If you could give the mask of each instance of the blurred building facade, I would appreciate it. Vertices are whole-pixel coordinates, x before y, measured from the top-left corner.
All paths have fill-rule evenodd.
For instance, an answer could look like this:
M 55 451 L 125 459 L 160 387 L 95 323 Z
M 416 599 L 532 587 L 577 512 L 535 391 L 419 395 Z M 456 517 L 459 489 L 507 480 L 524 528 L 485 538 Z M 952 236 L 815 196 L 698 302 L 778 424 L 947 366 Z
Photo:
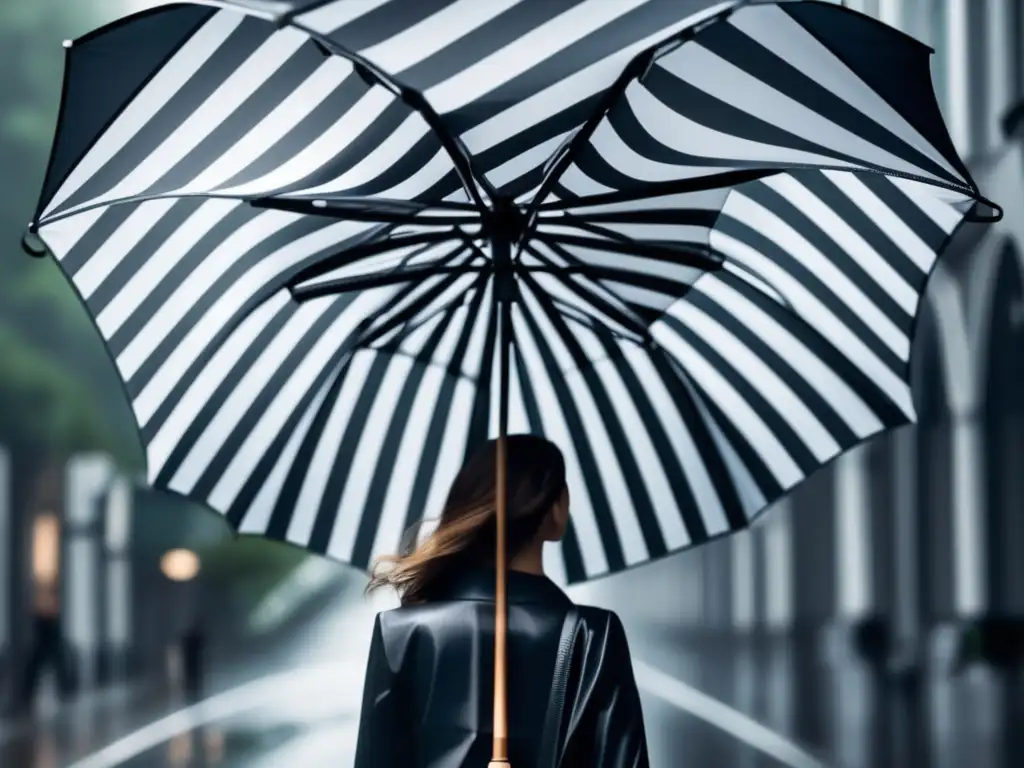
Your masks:
M 26 695 L 34 694 L 46 673 L 55 672 L 61 694 L 68 695 L 128 676 L 135 649 L 135 619 L 137 595 L 133 589 L 131 540 L 133 483 L 117 471 L 107 455 L 81 455 L 51 467 L 28 493 L 20 492 L 13 476 L 13 459 L 6 450 L 0 450 L 0 619 L 0 643 L 4 673 L 0 679 L 0 701 L 23 706 Z
M 665 602 L 633 603 L 642 618 L 717 636 L 825 635 L 847 650 L 851 640 L 884 647 L 885 655 L 926 657 L 961 623 L 991 616 L 1024 618 L 1024 404 L 1019 383 L 1024 379 L 1024 0 L 847 0 L 846 7 L 871 15 L 933 46 L 934 85 L 953 139 L 985 195 L 1002 206 L 1005 218 L 993 226 L 968 225 L 957 237 L 933 274 L 915 344 L 912 362 L 920 424 L 877 438 L 837 460 L 765 514 L 752 531 L 681 557 L 669 567 L 679 592 L 669 598 L 674 608 L 661 618 Z M 624 598 L 636 587 L 628 577 L 606 587 Z

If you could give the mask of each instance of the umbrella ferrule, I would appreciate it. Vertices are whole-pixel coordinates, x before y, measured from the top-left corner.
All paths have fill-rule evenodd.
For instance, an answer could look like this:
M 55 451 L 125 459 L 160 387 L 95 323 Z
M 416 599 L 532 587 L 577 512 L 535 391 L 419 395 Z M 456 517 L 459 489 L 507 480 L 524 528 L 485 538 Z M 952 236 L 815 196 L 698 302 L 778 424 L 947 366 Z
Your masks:
M 491 253 L 494 276 L 495 297 L 500 301 L 514 302 L 516 293 L 512 248 L 521 241 L 527 229 L 527 219 L 521 208 L 512 199 L 499 197 L 494 200 L 493 206 L 484 217 L 484 235 L 489 238 L 491 245 Z
M 509 268 L 500 270 L 495 269 L 494 282 L 495 298 L 500 302 L 506 302 L 511 303 L 515 301 L 516 297 L 516 288 L 513 270 L 510 266 Z
M 502 237 L 494 237 L 491 241 L 491 248 L 493 264 L 493 274 L 495 297 L 499 302 L 511 302 L 515 300 L 515 278 L 514 269 L 511 257 L 511 241 Z
M 513 244 L 521 240 L 527 229 L 528 220 L 522 208 L 511 199 L 503 197 L 499 197 L 494 200 L 492 208 L 483 217 L 483 223 L 484 235 L 490 238 L 496 247 L 500 242 L 505 244 L 505 249 L 507 253 Z

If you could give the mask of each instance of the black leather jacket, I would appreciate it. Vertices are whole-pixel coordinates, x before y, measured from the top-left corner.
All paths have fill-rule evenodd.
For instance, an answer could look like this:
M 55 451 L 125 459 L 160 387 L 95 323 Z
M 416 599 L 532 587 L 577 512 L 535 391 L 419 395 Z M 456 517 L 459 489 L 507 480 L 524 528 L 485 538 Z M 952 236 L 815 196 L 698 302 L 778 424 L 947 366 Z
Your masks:
M 494 570 L 467 572 L 432 602 L 380 613 L 375 626 L 366 675 L 355 768 L 486 768 L 491 756 L 493 674 Z M 617 615 L 603 609 L 579 606 L 583 642 L 578 644 L 566 698 L 561 765 L 567 768 L 649 768 L 642 713 L 625 633 Z M 538 746 L 549 696 L 558 641 L 571 600 L 548 578 L 511 571 L 508 580 L 509 620 L 509 760 L 511 768 L 536 768 Z

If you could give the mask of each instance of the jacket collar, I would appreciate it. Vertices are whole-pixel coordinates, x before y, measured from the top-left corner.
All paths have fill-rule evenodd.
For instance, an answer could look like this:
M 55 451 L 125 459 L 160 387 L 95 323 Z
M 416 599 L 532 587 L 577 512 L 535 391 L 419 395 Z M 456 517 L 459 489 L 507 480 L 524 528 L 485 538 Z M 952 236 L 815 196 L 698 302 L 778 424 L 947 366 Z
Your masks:
M 539 604 L 568 606 L 572 604 L 570 598 L 552 581 L 547 577 L 509 570 L 506 581 L 508 603 L 513 604 Z M 439 597 L 443 599 L 489 601 L 494 601 L 496 589 L 496 570 L 492 568 L 474 568 L 461 574 L 452 581 Z

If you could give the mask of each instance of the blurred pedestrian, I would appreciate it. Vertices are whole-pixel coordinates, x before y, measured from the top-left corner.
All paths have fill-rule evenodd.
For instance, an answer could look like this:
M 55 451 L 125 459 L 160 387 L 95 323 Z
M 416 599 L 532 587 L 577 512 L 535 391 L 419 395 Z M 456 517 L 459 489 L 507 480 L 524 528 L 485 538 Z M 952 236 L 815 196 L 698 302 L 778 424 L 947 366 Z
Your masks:
M 201 700 L 203 694 L 205 644 L 205 638 L 200 622 L 194 621 L 182 637 L 181 642 L 182 677 L 185 696 L 188 701 L 193 703 Z
M 31 651 L 22 675 L 17 704 L 22 711 L 29 711 L 35 702 L 42 676 L 47 669 L 52 669 L 56 674 L 58 690 L 61 699 L 66 699 L 73 693 L 75 685 L 74 672 L 69 649 L 64 641 L 60 618 L 60 605 L 56 583 L 37 585 L 32 624 L 33 629 Z

